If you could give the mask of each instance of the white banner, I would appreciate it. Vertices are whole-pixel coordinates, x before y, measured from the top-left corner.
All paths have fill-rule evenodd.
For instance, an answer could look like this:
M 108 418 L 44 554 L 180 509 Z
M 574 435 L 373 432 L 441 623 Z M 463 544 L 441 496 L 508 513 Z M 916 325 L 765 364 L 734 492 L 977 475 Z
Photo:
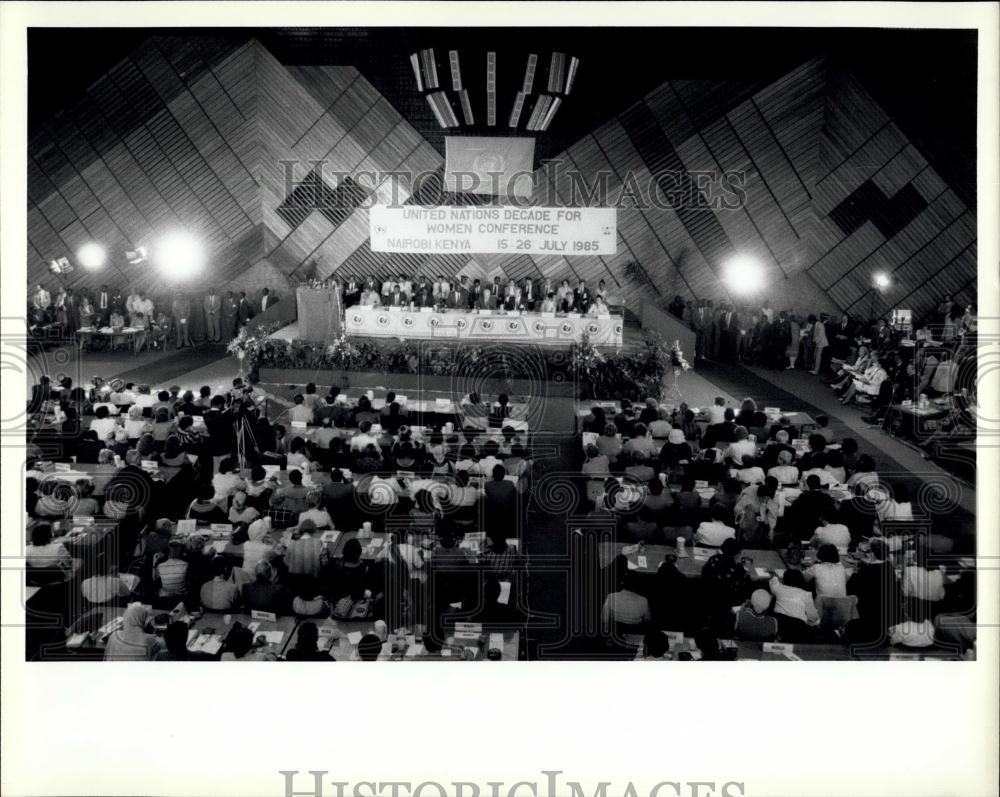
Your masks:
M 617 240 L 615 208 L 585 208 L 490 206 L 405 206 L 401 207 L 375 206 L 370 209 L 370 237 L 372 250 L 381 252 L 434 253 L 561 255 L 568 256 L 615 255 Z

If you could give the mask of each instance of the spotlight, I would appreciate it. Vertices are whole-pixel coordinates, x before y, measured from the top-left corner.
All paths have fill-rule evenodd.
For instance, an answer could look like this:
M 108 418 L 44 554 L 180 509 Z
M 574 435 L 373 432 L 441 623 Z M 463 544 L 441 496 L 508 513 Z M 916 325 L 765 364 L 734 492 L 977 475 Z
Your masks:
M 106 255 L 106 251 L 102 246 L 95 242 L 88 242 L 78 250 L 77 257 L 82 266 L 88 269 L 96 269 L 100 267 L 105 263 Z
M 58 275 L 67 274 L 73 272 L 73 266 L 67 257 L 60 257 L 49 262 L 49 269 L 53 274 Z
M 880 290 L 886 289 L 890 284 L 890 279 L 888 275 L 882 272 L 874 273 L 873 280 L 874 286 Z
M 166 275 L 175 280 L 182 280 L 198 274 L 204 266 L 204 251 L 200 242 L 187 231 L 181 230 L 166 234 L 156 247 L 154 253 L 155 264 Z
M 745 255 L 738 255 L 729 261 L 724 267 L 723 280 L 734 293 L 745 294 L 753 294 L 764 288 L 766 273 L 764 268 L 755 258 Z
M 138 265 L 146 261 L 147 257 L 147 251 L 145 247 L 139 247 L 135 250 L 126 251 L 126 258 L 130 265 Z

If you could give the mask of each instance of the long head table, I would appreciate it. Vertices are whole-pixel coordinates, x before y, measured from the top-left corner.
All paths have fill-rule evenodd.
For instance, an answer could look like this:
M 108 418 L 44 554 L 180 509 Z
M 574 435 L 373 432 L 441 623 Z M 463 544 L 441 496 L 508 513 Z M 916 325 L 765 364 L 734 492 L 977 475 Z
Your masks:
M 380 307 L 354 306 L 345 311 L 345 332 L 355 335 L 416 339 L 504 341 L 564 345 L 581 340 L 585 333 L 595 345 L 621 347 L 623 337 L 623 320 L 621 316 L 588 317 L 577 314 L 483 312 L 426 308 Z

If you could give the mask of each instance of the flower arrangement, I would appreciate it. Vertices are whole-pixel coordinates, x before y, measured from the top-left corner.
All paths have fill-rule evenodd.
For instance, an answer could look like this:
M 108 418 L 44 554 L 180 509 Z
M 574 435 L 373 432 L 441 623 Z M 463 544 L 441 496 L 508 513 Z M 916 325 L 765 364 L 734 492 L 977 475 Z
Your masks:
M 689 370 L 691 367 L 689 363 L 685 358 L 678 340 L 675 340 L 671 346 L 669 352 L 671 365 L 676 372 Z

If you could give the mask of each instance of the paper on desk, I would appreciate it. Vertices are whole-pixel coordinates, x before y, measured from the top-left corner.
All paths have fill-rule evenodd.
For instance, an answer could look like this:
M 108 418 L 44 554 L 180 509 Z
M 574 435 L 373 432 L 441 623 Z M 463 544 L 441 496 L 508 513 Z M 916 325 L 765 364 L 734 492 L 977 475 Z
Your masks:
M 252 622 L 247 626 L 251 633 L 255 633 L 260 627 L 260 622 Z
M 271 631 L 265 631 L 260 635 L 264 637 L 268 644 L 280 645 L 284 637 L 284 632 L 277 630 L 273 630 Z
M 409 646 L 405 654 L 405 658 L 412 658 L 417 656 L 423 653 L 424 648 L 422 644 L 418 643 Z
M 360 631 L 353 631 L 348 633 L 347 637 L 350 644 L 356 646 L 360 641 L 363 635 Z
M 381 547 L 384 541 L 382 537 L 376 537 L 372 538 L 369 544 L 371 548 L 377 548 Z
M 769 578 L 770 574 L 768 570 L 764 568 L 758 567 L 754 568 L 756 574 L 758 578 Z
M 638 565 L 630 560 L 627 563 L 627 568 L 630 570 L 639 570 Z
M 86 633 L 75 633 L 69 637 L 66 644 L 67 648 L 74 648 L 82 646 L 86 637 Z
M 507 605 L 509 601 L 511 589 L 511 581 L 500 581 L 500 593 L 497 600 L 499 604 Z
M 329 543 L 333 544 L 337 542 L 341 533 L 339 530 L 329 530 L 324 532 L 321 537 L 321 541 L 325 543 Z
M 499 632 L 495 632 L 489 634 L 489 640 L 487 650 L 496 650 L 503 651 L 504 647 L 504 641 L 503 634 Z
M 441 656 L 444 657 L 451 657 L 452 653 L 451 649 L 447 648 L 443 648 L 441 651 Z
M 637 556 L 637 564 L 639 568 L 644 569 L 648 567 L 648 562 L 646 556 Z
M 224 552 L 227 546 L 227 542 L 223 540 L 211 542 L 210 547 L 215 551 L 220 554 Z

